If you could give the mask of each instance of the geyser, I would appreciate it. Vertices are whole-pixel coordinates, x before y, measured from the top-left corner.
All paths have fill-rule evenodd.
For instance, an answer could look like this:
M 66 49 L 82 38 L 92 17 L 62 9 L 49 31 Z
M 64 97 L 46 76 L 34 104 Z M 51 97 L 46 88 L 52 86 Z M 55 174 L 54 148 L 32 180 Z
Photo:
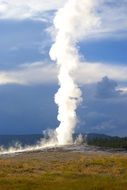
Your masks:
M 96 0 L 70 0 L 65 3 L 64 7 L 58 10 L 54 19 L 54 27 L 56 32 L 55 41 L 51 48 L 50 53 L 49 53 L 52 60 L 56 62 L 58 67 L 58 79 L 60 87 L 55 95 L 55 102 L 58 106 L 58 114 L 57 118 L 60 123 L 55 132 L 57 140 L 57 145 L 63 145 L 73 143 L 72 135 L 76 126 L 77 122 L 77 117 L 76 112 L 77 106 L 81 103 L 82 99 L 82 95 L 81 91 L 75 81 L 73 74 L 78 68 L 80 61 L 80 57 L 78 52 L 78 48 L 76 46 L 77 42 L 83 38 L 95 25 L 97 26 L 99 22 L 99 18 L 95 16 L 94 9 L 97 2 Z
M 49 53 L 52 60 L 56 62 L 58 67 L 58 79 L 60 87 L 58 91 L 55 95 L 55 101 L 58 106 L 58 120 L 60 124 L 55 131 L 51 130 L 47 131 L 48 135 L 48 139 L 44 138 L 38 143 L 34 146 L 18 147 L 9 147 L 9 149 L 1 149 L 0 154 L 7 154 L 12 153 L 29 151 L 38 150 L 49 147 L 53 147 L 57 145 L 64 145 L 73 143 L 73 138 L 72 136 L 76 126 L 77 122 L 77 117 L 76 112 L 77 106 L 81 103 L 82 99 L 82 95 L 81 91 L 76 83 L 75 79 L 73 74 L 77 71 L 80 63 L 80 56 L 78 52 L 77 43 L 83 38 L 93 31 L 92 29 L 97 27 L 100 23 L 100 19 L 96 14 L 95 10 L 99 0 L 69 0 L 65 3 L 64 7 L 58 10 L 54 19 L 54 26 L 56 34 L 54 43 L 51 48 L 50 53 Z M 81 135 L 77 140 L 81 142 Z

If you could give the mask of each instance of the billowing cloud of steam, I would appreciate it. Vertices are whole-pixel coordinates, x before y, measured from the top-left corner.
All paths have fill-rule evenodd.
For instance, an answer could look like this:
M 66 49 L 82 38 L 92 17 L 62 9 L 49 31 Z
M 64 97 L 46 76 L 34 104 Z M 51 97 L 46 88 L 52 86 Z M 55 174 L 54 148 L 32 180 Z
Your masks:
M 57 145 L 56 142 L 57 142 L 56 137 L 53 130 L 46 130 L 48 131 L 44 131 L 43 134 L 43 138 L 39 140 L 36 144 L 32 146 L 28 145 L 22 146 L 23 145 L 19 142 L 15 142 L 14 146 L 7 147 L 5 148 L 4 146 L 0 146 L 0 155 L 8 154 L 19 153 L 27 152 L 31 151 L 42 150 L 49 148 L 52 148 L 56 146 Z M 79 140 L 79 137 L 78 138 Z
M 48 133 L 48 141 L 44 138 L 40 143 L 33 147 L 29 147 L 23 148 L 21 147 L 11 148 L 8 150 L 3 150 L 2 153 L 7 153 L 11 152 L 11 153 L 28 151 L 40 149 L 57 145 L 64 145 L 68 144 L 73 143 L 73 138 L 72 136 L 77 123 L 77 117 L 76 112 L 77 106 L 81 103 L 82 99 L 82 94 L 78 86 L 75 82 L 73 75 L 73 73 L 77 71 L 80 63 L 80 57 L 78 53 L 77 42 L 83 38 L 86 35 L 92 31 L 92 28 L 98 27 L 100 23 L 100 19 L 96 16 L 95 11 L 97 4 L 97 0 L 68 0 L 64 7 L 58 10 L 54 19 L 54 26 L 56 33 L 55 41 L 51 48 L 50 53 L 49 53 L 52 60 L 56 62 L 59 70 L 58 79 L 60 87 L 58 91 L 55 95 L 55 101 L 58 106 L 58 120 L 60 123 L 59 127 L 55 131 Z M 79 137 L 78 141 L 81 141 L 81 137 Z
M 81 92 L 73 77 L 73 73 L 77 70 L 80 62 L 80 57 L 78 53 L 78 49 L 76 46 L 77 42 L 83 38 L 87 33 L 91 31 L 93 27 L 97 27 L 100 23 L 99 18 L 95 14 L 94 8 L 96 7 L 97 1 L 95 0 L 68 0 L 65 6 L 58 11 L 54 19 L 54 25 L 56 32 L 55 42 L 52 46 L 50 52 L 50 56 L 53 61 L 56 61 L 59 70 L 58 79 L 60 87 L 58 91 L 55 95 L 55 102 L 58 106 L 58 120 L 60 124 L 58 128 L 56 128 L 56 134 L 58 142 L 58 145 L 64 145 L 73 142 L 72 135 L 76 126 L 77 122 L 76 109 L 80 102 L 82 101 Z

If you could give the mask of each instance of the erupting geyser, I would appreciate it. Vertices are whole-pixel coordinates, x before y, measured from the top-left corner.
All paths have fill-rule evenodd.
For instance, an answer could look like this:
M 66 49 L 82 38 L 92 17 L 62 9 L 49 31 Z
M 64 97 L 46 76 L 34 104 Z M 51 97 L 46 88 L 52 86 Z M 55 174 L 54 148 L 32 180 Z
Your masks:
M 53 147 L 57 145 L 64 145 L 73 143 L 73 138 L 72 136 L 74 132 L 77 122 L 77 117 L 76 112 L 77 106 L 81 103 L 82 99 L 82 95 L 81 91 L 75 81 L 73 73 L 77 71 L 80 64 L 80 58 L 76 44 L 84 37 L 88 35 L 88 34 L 92 32 L 92 28 L 96 27 L 100 24 L 100 20 L 98 16 L 96 16 L 95 11 L 96 6 L 100 0 L 68 0 L 64 7 L 58 10 L 54 19 L 54 26 L 56 34 L 54 43 L 51 48 L 50 53 L 49 53 L 52 60 L 56 62 L 58 67 L 58 79 L 60 87 L 58 91 L 55 95 L 55 101 L 58 106 L 58 120 L 60 124 L 54 131 L 50 130 L 48 131 L 48 138 L 44 138 L 34 146 L 28 146 L 24 147 L 24 148 L 20 146 L 16 147 L 9 147 L 9 149 L 1 149 L 0 154 L 7 154 L 12 153 L 29 151 L 38 150 L 49 147 Z M 81 137 L 80 135 L 77 142 L 81 141 Z
M 72 143 L 73 141 L 72 135 L 76 126 L 77 122 L 76 110 L 78 106 L 82 100 L 82 95 L 81 91 L 76 83 L 74 79 L 73 74 L 78 68 L 80 61 L 80 57 L 76 45 L 78 41 L 82 38 L 91 30 L 93 26 L 98 25 L 99 21 L 98 17 L 95 16 L 94 11 L 95 6 L 97 2 L 96 0 L 68 0 L 64 7 L 58 10 L 54 19 L 54 25 L 56 33 L 55 41 L 50 50 L 50 55 L 51 59 L 57 63 L 59 72 L 58 73 L 58 79 L 60 87 L 58 91 L 55 95 L 55 102 L 58 106 L 58 120 L 60 124 L 58 128 L 56 128 L 56 136 L 58 145 L 63 145 Z

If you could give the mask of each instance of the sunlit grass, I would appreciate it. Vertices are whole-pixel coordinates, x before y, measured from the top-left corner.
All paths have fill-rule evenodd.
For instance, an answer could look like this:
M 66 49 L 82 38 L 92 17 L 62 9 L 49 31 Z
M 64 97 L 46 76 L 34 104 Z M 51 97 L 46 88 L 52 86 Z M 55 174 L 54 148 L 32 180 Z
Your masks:
M 21 155 L 16 156 L 11 158 L 0 158 L 0 190 L 109 190 L 127 190 L 127 155 L 123 155 L 113 154 L 115 155 L 107 154 L 85 154 L 81 153 L 61 152 L 46 152 L 42 153 L 36 152 L 37 153 L 32 153 Z

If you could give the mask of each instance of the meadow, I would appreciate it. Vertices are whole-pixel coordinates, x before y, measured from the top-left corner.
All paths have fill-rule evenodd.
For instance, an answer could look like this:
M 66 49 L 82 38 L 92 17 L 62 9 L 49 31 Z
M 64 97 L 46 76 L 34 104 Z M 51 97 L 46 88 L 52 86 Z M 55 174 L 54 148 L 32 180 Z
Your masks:
M 115 154 L 100 152 L 89 152 L 85 153 L 61 151 L 53 150 L 55 151 L 36 152 L 26 153 L 17 155 L 7 156 L 0 157 L 0 190 L 109 190 L 127 190 L 127 154 L 113 153 Z

